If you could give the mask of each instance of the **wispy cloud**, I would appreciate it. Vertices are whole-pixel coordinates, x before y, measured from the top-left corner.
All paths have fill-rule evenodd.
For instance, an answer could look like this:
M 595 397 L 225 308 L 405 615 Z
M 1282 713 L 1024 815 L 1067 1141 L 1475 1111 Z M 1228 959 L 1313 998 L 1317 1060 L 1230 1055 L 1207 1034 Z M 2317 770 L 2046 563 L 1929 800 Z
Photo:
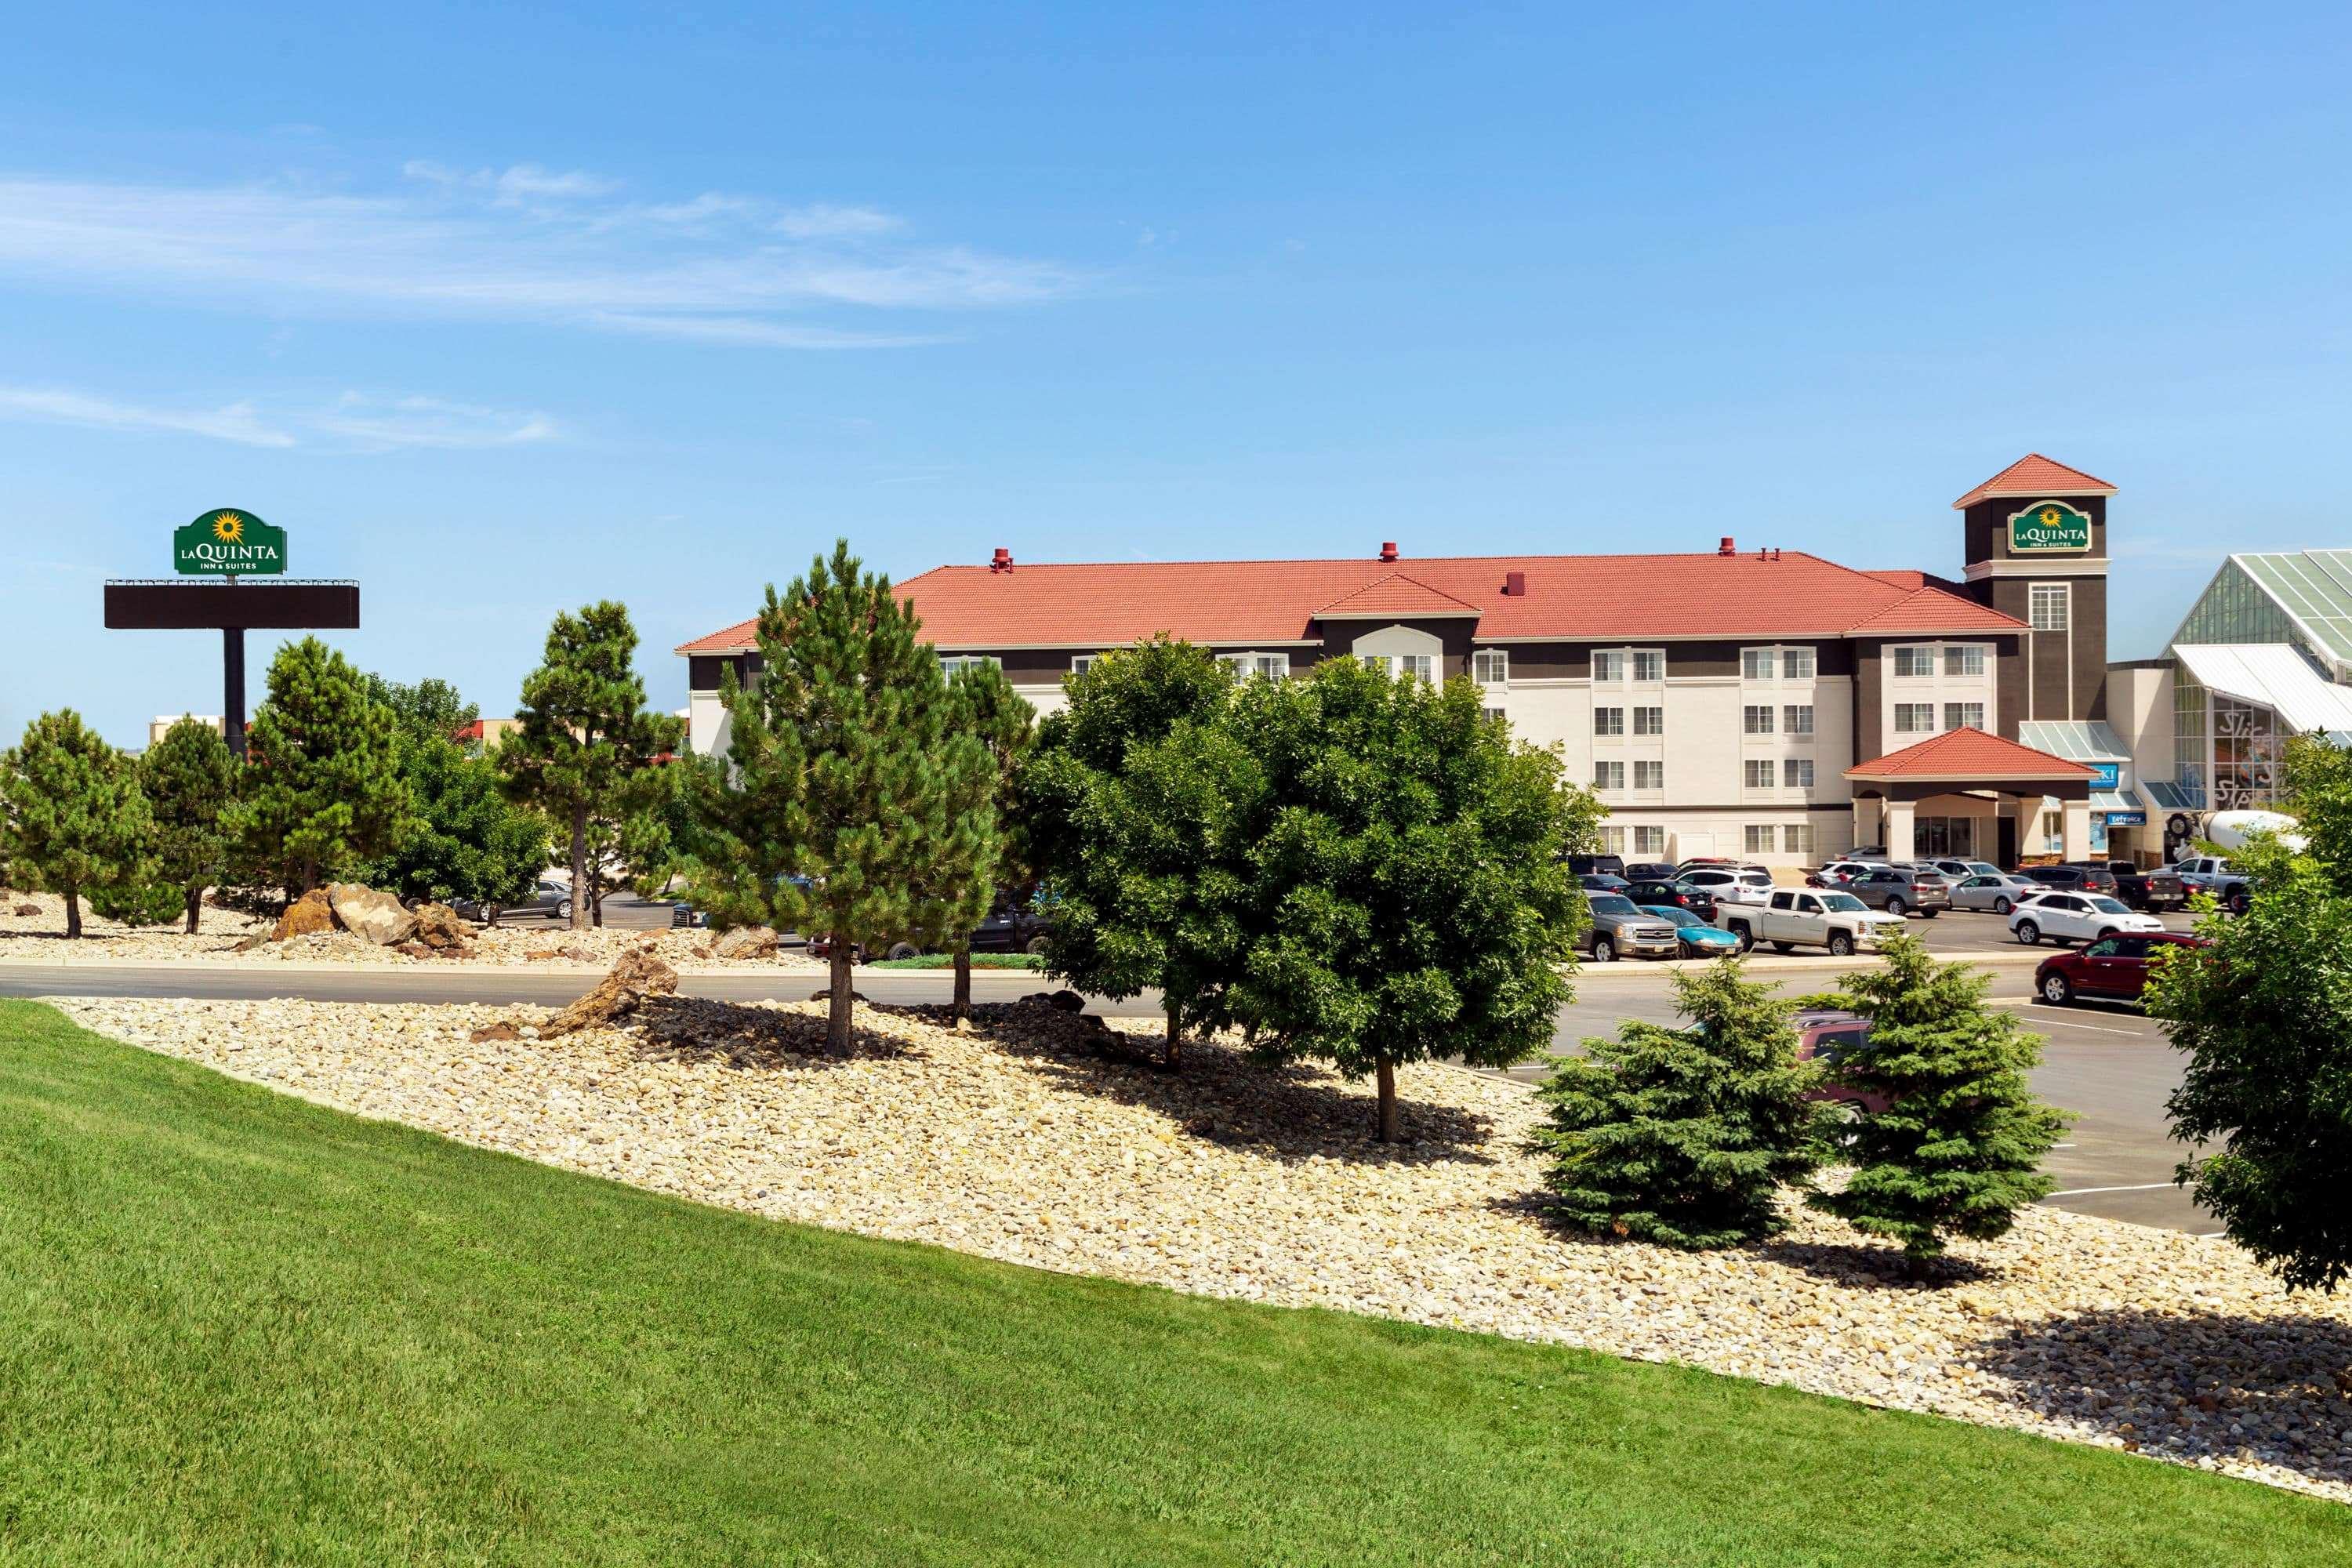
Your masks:
M 327 191 L 290 183 L 197 188 L 31 179 L 0 180 L 0 274 L 64 288 L 155 294 L 226 305 L 384 316 L 528 321 L 780 348 L 893 347 L 938 340 L 938 316 L 1045 301 L 1081 286 L 1082 279 L 1058 264 L 911 239 L 900 217 L 866 205 L 788 204 L 713 191 L 668 203 L 625 200 L 616 182 L 588 173 L 523 164 L 470 171 L 413 162 L 401 184 L 374 194 Z
M 184 434 L 262 447 L 289 447 L 297 444 L 293 435 L 263 423 L 249 404 L 238 403 L 214 409 L 172 410 L 121 402 L 58 389 L 0 386 L 0 418 L 125 431 Z
M 383 397 L 350 391 L 324 408 L 291 406 L 265 416 L 248 401 L 213 409 L 170 410 L 59 389 L 0 385 L 0 419 L 79 426 L 140 434 L 184 435 L 268 448 L 320 447 L 373 452 L 407 448 L 478 449 L 525 445 L 554 439 L 562 433 L 554 419 L 537 412 L 502 410 L 419 395 Z

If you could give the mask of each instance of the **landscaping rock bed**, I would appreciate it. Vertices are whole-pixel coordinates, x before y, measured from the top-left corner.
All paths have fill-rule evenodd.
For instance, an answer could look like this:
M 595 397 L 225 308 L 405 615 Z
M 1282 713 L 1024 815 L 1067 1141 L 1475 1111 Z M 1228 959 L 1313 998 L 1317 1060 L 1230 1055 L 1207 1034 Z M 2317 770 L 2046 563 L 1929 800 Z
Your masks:
M 2352 1501 L 2352 1303 L 2289 1294 L 2228 1244 L 2037 1207 L 2004 1242 L 1956 1247 L 1952 1280 L 1930 1287 L 1904 1280 L 1894 1250 L 1801 1211 L 1783 1239 L 1751 1250 L 1695 1256 L 1563 1233 L 1540 1213 L 1538 1163 L 1521 1147 L 1538 1109 L 1523 1086 L 1434 1066 L 1400 1071 L 1410 1144 L 1373 1143 L 1369 1090 L 1314 1069 L 1266 1070 L 1218 1043 L 1189 1047 L 1181 1075 L 1156 1067 L 1154 1026 L 1105 1022 L 1036 1005 L 982 1007 L 969 1036 L 950 1029 L 944 1009 L 859 1008 L 856 1056 L 826 1058 L 823 1008 L 810 1004 L 735 1005 L 647 994 L 626 1024 L 541 1041 L 545 1008 L 79 999 L 60 1004 L 86 1027 L 283 1089 L 525 1157 L 762 1215 L 939 1245 L 1014 1262 L 1254 1301 L 1317 1306 L 1578 1345 L 2112 1447 Z
M 606 928 L 575 932 L 551 921 L 535 919 L 493 927 L 463 926 L 460 944 L 443 947 L 423 939 L 384 947 L 350 931 L 298 919 L 295 926 L 307 933 L 270 941 L 277 922 L 205 904 L 197 934 L 186 934 L 177 922 L 132 930 L 83 910 L 84 937 L 67 941 L 62 900 L 53 895 L 14 891 L 0 899 L 0 959 L 52 963 L 111 960 L 147 963 L 187 960 L 383 965 L 490 963 L 530 963 L 606 972 L 625 952 L 653 942 L 658 956 L 674 967 L 758 968 L 824 973 L 826 968 L 796 947 L 719 955 L 714 933 L 705 930 L 646 931 Z M 322 891 L 312 907 L 324 912 L 331 904 Z

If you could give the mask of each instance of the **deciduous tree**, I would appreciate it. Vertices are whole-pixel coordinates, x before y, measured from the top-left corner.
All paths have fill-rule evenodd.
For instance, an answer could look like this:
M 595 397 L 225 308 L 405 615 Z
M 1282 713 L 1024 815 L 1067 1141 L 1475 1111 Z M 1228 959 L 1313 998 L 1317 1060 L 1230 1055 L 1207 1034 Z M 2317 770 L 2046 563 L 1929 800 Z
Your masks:
M 2172 1135 L 2195 1149 L 2176 1172 L 2233 1241 L 2278 1273 L 2290 1287 L 2333 1290 L 2352 1270 L 2352 1201 L 2347 1201 L 2347 1173 L 2352 1173 L 2352 868 L 2315 856 L 2298 856 L 2265 835 L 2231 855 L 2249 875 L 2252 892 L 2246 913 L 2233 918 L 2208 907 L 2197 927 L 2211 946 L 2175 952 L 2155 965 L 2144 998 L 2149 1015 L 2165 1020 L 2171 1043 L 2189 1058 L 2182 1080 L 2168 1102 Z M 2319 815 L 2302 819 L 2315 848 L 2343 845 L 2344 818 Z
M 518 902 L 529 894 L 547 863 L 549 827 L 543 816 L 509 799 L 495 763 L 470 756 L 436 727 L 404 727 L 398 742 L 401 775 L 410 793 L 413 815 L 391 848 L 362 869 L 362 880 L 404 898 L 446 901 L 460 898 L 490 907 Z
M 1562 1216 L 1587 1230 L 1685 1248 L 1714 1248 L 1760 1239 L 1785 1227 L 1778 1199 L 1782 1187 L 1808 1185 L 1823 1157 L 1829 1116 L 1807 1093 L 1819 1083 L 1819 1071 L 1799 1061 L 1790 1005 L 1746 976 L 1741 961 L 1727 959 L 1701 971 L 1673 976 L 1686 1028 L 1628 1020 L 1616 1039 L 1588 1039 L 1584 1058 L 1561 1058 L 1539 1093 L 1550 1112 L 1533 1142 L 1550 1159 L 1547 1177 Z
M 409 817 L 409 796 L 399 773 L 394 718 L 388 710 L 369 697 L 365 681 L 341 655 L 313 637 L 282 646 L 269 667 L 268 694 L 250 728 L 238 803 L 226 816 L 233 835 L 260 873 L 295 897 L 359 862 L 383 853 L 401 834 Z
M 517 795 L 542 809 L 568 845 L 572 892 L 572 929 L 586 929 L 593 915 L 591 858 L 593 817 L 617 816 L 617 798 L 657 756 L 681 744 L 680 721 L 646 709 L 644 683 L 633 667 L 637 638 L 624 605 L 604 601 L 556 616 L 546 641 L 543 663 L 523 681 L 518 727 L 499 750 L 499 764 Z
M 222 877 L 227 847 L 223 816 L 235 801 L 236 763 L 220 733 L 209 723 L 184 717 L 139 759 L 138 774 L 152 824 L 152 847 L 154 880 L 177 893 L 189 935 L 198 931 L 204 890 Z
M 1078 989 L 1121 999 L 1157 988 L 1167 1012 L 1167 1060 L 1176 1066 L 1186 1027 L 1217 1028 L 1229 1022 L 1228 998 L 1244 952 L 1245 882 L 1233 871 L 1262 789 L 1256 766 L 1225 722 L 1234 680 L 1204 649 L 1162 637 L 1104 655 L 1068 683 L 1069 706 L 1047 717 L 1018 779 L 1024 830 L 1033 869 L 1058 897 L 1047 970 Z
M 7 858 L 14 877 L 64 899 L 67 938 L 81 936 L 80 898 L 142 879 L 150 820 L 132 763 L 68 709 L 42 714 L 29 724 L 18 744 L 0 758 L 0 799 L 5 799 Z
M 1600 808 L 1590 794 L 1565 782 L 1558 753 L 1514 743 L 1465 679 L 1441 686 L 1391 678 L 1351 659 L 1329 659 L 1305 679 L 1244 681 L 1226 723 L 1235 749 L 1255 764 L 1247 840 L 1231 845 L 1230 873 L 1247 888 L 1244 944 L 1231 1007 L 1262 1053 L 1328 1059 L 1347 1077 L 1375 1077 L 1381 1139 L 1400 1137 L 1394 1069 L 1402 1063 L 1451 1058 L 1496 1067 L 1528 1058 L 1549 1046 L 1583 904 L 1565 856 L 1595 843 Z
M 1886 1105 L 1854 1121 L 1846 1155 L 1854 1169 L 1842 1191 L 1814 1193 L 1808 1201 L 1860 1229 L 1901 1242 L 1912 1270 L 1920 1272 L 1941 1255 L 1950 1236 L 1990 1240 L 2008 1233 L 2019 1210 L 2045 1195 L 2055 1184 L 2040 1166 L 2068 1120 L 2033 1096 L 2027 1077 L 2039 1058 L 2040 1041 L 2011 1014 L 1984 1005 L 1990 977 L 1963 963 L 1937 963 L 1916 937 L 1898 936 L 1885 942 L 1882 965 L 1842 976 L 1841 986 L 1871 1022 L 1867 1041 L 1843 1056 L 1832 1069 L 1839 1084 Z
M 844 542 L 780 595 L 771 584 L 757 624 L 762 671 L 748 690 L 725 675 L 721 693 L 732 717 L 729 786 L 714 799 L 688 896 L 719 925 L 768 924 L 825 936 L 832 950 L 828 1048 L 841 1056 L 852 1050 L 854 950 L 899 940 L 939 946 L 966 921 L 970 894 L 940 876 L 940 868 L 981 863 L 972 836 L 986 826 L 951 810 L 994 765 L 981 740 L 956 728 L 940 659 L 886 576 L 866 572 Z

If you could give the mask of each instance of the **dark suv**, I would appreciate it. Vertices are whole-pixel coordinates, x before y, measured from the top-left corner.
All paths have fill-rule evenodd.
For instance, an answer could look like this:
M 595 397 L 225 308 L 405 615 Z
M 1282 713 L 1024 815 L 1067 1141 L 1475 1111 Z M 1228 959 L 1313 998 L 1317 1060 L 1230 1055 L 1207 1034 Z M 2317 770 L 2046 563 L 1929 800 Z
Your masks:
M 2070 864 L 2021 867 L 2016 875 L 2053 889 L 2071 892 L 2116 895 L 2118 891 L 2116 878 L 2105 865 Z
M 1706 889 L 1672 879 L 1653 879 L 1633 881 L 1622 891 L 1639 906 L 1649 907 L 1669 906 L 1686 910 L 1711 923 L 1717 916 L 1717 900 Z
M 1611 854 L 1571 854 L 1566 858 L 1569 868 L 1572 873 L 1581 877 L 1592 875 L 1605 875 L 1621 879 L 1624 878 L 1625 867 L 1622 857 Z
M 2068 862 L 2063 868 L 2104 870 L 2114 879 L 2116 896 L 2136 910 L 2151 912 L 2186 908 L 2189 891 L 2179 875 L 2168 867 L 2143 871 L 2131 860 L 2099 861 Z

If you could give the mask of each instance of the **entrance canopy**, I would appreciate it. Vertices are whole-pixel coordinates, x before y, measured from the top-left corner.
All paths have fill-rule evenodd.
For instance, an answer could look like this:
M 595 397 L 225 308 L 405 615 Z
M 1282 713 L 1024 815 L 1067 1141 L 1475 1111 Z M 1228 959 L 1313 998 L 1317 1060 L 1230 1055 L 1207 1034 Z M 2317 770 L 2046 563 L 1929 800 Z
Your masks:
M 1953 795 L 2007 797 L 2019 804 L 2056 799 L 2063 813 L 2063 837 L 2066 858 L 2086 858 L 2091 851 L 2090 815 L 2093 783 L 2101 776 L 2085 763 L 2026 746 L 1976 728 L 1947 731 L 1915 744 L 1848 768 L 1844 775 L 1854 786 L 1857 841 L 1864 841 L 1880 830 L 1888 858 L 1901 861 L 1914 857 L 1916 811 L 1920 803 Z M 2009 843 L 2003 852 L 2013 855 L 2019 847 Z

